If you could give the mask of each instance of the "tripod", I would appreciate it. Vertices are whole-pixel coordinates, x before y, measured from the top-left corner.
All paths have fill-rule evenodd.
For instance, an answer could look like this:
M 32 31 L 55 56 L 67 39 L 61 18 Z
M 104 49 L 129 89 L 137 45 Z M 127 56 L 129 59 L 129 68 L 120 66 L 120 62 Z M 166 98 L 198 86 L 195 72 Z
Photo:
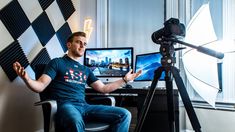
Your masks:
M 142 110 L 138 119 L 137 125 L 135 129 L 135 132 L 140 132 L 146 116 L 147 114 L 152 100 L 156 89 L 157 83 L 163 71 L 165 71 L 165 80 L 167 96 L 168 119 L 169 123 L 169 132 L 175 132 L 176 128 L 175 121 L 174 104 L 172 79 L 174 78 L 180 94 L 187 113 L 193 128 L 196 132 L 201 132 L 201 127 L 188 95 L 185 86 L 177 68 L 175 67 L 174 66 L 175 62 L 173 42 L 169 43 L 171 44 L 165 43 L 161 44 L 160 51 L 163 57 L 161 58 L 161 62 L 162 66 L 155 70 L 154 74 L 154 78 L 151 84 L 151 86 L 146 96 L 143 106 Z

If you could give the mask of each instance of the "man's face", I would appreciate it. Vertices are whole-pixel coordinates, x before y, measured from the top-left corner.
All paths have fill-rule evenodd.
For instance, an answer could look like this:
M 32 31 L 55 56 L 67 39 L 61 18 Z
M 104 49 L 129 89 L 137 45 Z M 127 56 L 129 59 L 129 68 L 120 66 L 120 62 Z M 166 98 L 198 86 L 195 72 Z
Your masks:
M 68 46 L 69 51 L 71 54 L 72 55 L 75 57 L 80 57 L 84 55 L 82 54 L 84 54 L 87 43 L 86 42 L 86 38 L 82 36 L 74 36 L 72 44 L 71 42 L 68 42 L 67 46 Z

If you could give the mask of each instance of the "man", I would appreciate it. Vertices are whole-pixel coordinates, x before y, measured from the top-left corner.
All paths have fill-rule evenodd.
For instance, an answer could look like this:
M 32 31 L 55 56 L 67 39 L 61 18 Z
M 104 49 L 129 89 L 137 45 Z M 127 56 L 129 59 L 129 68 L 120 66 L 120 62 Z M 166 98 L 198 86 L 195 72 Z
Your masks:
M 84 131 L 84 120 L 88 115 L 93 118 L 100 119 L 100 120 L 110 122 L 112 131 L 123 132 L 128 132 L 131 119 L 131 115 L 129 111 L 123 108 L 100 105 L 90 105 L 86 103 L 85 98 L 85 85 L 87 84 L 93 88 L 97 91 L 103 93 L 108 93 L 115 90 L 123 85 L 129 81 L 131 81 L 141 74 L 141 70 L 136 73 L 130 73 L 133 71 L 129 71 L 124 78 L 111 83 L 107 84 L 106 85 L 96 78 L 90 69 L 85 66 L 81 65 L 78 61 L 83 55 L 87 45 L 86 40 L 86 34 L 83 32 L 74 32 L 67 40 L 68 53 L 64 57 L 56 58 L 50 61 L 46 68 L 44 72 L 38 80 L 32 80 L 25 71 L 23 67 L 17 62 L 13 63 L 13 68 L 16 72 L 24 81 L 29 88 L 33 91 L 38 93 L 41 92 L 50 84 L 51 95 L 51 99 L 57 100 L 58 108 L 56 119 L 56 126 L 59 126 L 61 130 L 68 132 L 80 132 Z

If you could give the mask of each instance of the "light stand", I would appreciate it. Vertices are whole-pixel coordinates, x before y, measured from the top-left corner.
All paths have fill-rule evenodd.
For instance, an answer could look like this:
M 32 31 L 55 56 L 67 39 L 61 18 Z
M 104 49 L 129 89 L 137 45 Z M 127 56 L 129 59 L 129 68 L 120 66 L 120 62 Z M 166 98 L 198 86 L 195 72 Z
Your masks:
M 197 47 L 188 43 L 180 41 L 176 39 L 168 38 L 163 38 L 159 43 L 161 44 L 160 49 L 160 51 L 162 55 L 161 62 L 162 66 L 157 69 L 154 74 L 154 78 L 151 84 L 151 86 L 146 96 L 140 115 L 138 119 L 137 125 L 135 129 L 135 132 L 140 132 L 147 114 L 156 89 L 157 83 L 163 71 L 165 71 L 165 80 L 167 96 L 168 115 L 169 125 L 169 132 L 175 132 L 176 130 L 175 121 L 175 117 L 173 93 L 173 88 L 172 81 L 174 77 L 180 96 L 181 94 L 182 101 L 184 105 L 189 118 L 192 126 L 195 131 L 196 132 L 201 132 L 201 127 L 198 119 L 194 110 L 191 102 L 189 97 L 182 79 L 180 76 L 179 71 L 174 65 L 176 61 L 175 62 L 174 51 L 175 53 L 174 47 L 174 43 L 178 43 L 194 48 L 196 48 L 198 51 L 217 58 L 222 59 L 224 55 L 221 53 L 216 52 L 207 48 L 201 47 L 202 46 Z

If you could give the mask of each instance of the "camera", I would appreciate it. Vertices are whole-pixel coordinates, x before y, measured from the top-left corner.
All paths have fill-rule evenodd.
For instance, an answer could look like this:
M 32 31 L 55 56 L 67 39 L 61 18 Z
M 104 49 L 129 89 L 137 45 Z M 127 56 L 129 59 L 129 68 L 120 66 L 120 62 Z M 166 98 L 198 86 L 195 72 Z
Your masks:
M 164 27 L 159 30 L 154 32 L 151 37 L 153 42 L 159 44 L 161 44 L 162 41 L 164 41 L 164 38 L 176 38 L 181 36 L 184 37 L 185 35 L 185 28 L 184 24 L 180 23 L 178 19 L 174 18 L 171 18 L 165 22 L 164 23 Z

